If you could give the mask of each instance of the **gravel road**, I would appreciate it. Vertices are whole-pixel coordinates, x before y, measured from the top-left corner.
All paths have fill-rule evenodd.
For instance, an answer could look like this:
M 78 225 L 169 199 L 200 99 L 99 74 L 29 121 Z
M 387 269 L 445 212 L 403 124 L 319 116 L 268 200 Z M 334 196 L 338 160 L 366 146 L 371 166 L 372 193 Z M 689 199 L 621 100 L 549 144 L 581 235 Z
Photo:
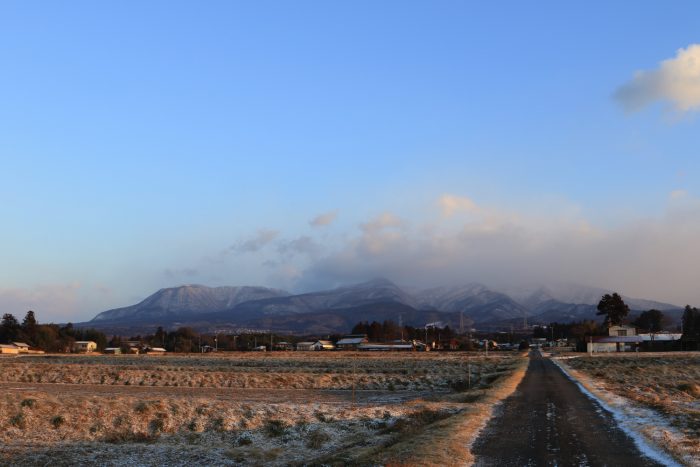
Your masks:
M 557 366 L 537 352 L 532 352 L 527 372 L 515 393 L 506 400 L 473 445 L 477 466 L 655 466 L 660 464 L 642 455 L 632 440 L 616 424 L 613 418 L 596 403 L 583 394 L 573 382 L 567 378 Z

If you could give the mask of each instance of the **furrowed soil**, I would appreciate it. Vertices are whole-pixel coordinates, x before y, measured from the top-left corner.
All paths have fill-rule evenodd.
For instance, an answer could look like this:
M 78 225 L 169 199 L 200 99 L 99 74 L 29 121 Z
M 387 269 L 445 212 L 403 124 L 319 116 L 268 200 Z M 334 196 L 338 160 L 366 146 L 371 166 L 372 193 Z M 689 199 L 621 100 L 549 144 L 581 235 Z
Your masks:
M 273 352 L 269 353 L 230 353 L 215 355 L 128 356 L 26 356 L 0 359 L 0 465 L 62 465 L 92 463 L 107 465 L 186 465 L 194 462 L 219 465 L 370 464 L 391 462 L 393 457 L 418 461 L 432 434 L 443 433 L 455 442 L 454 456 L 461 456 L 465 463 L 469 457 L 468 445 L 479 425 L 484 423 L 502 387 L 514 384 L 527 362 L 521 354 L 505 353 L 486 356 L 470 353 Z

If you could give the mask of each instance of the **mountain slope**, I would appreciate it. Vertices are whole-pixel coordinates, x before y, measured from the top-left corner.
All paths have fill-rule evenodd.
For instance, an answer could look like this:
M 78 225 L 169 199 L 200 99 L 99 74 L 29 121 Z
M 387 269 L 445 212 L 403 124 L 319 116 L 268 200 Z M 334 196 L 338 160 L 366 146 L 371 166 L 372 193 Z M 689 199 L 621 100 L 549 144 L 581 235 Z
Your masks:
M 142 326 L 194 326 L 202 329 L 221 325 L 243 328 L 288 330 L 294 332 L 346 332 L 359 321 L 387 320 L 398 321 L 400 314 L 405 324 L 421 326 L 434 321 L 442 321 L 456 328 L 462 319 L 465 325 L 490 328 L 513 325 L 518 326 L 526 320 L 530 324 L 562 323 L 587 319 L 602 320 L 596 313 L 596 304 L 606 290 L 568 284 L 549 287 L 543 286 L 496 291 L 481 284 L 473 283 L 455 287 L 439 287 L 408 292 L 387 279 L 377 279 L 363 283 L 329 290 L 293 295 L 283 291 L 261 287 L 209 287 L 193 285 L 162 289 L 136 305 L 102 312 L 85 325 L 113 329 Z M 664 303 L 624 297 L 633 312 L 655 308 L 675 317 L 681 308 Z
M 125 320 L 142 321 L 172 319 L 225 310 L 248 301 L 287 296 L 288 292 L 262 287 L 217 287 L 213 288 L 200 285 L 187 285 L 178 287 L 162 289 L 135 305 L 109 310 L 99 314 L 90 322 L 121 321 Z
M 423 308 L 430 308 L 446 312 L 460 312 L 477 323 L 523 318 L 530 314 L 529 310 L 503 293 L 495 292 L 480 284 L 470 284 L 459 287 L 440 287 L 421 291 L 417 296 L 419 302 Z
M 360 306 L 375 303 L 381 303 L 394 302 L 414 307 L 416 300 L 390 281 L 383 279 L 378 279 L 348 287 L 343 287 L 331 290 L 252 301 L 241 304 L 225 312 L 228 318 L 240 321 L 245 321 L 264 316 L 275 316 L 301 314 Z

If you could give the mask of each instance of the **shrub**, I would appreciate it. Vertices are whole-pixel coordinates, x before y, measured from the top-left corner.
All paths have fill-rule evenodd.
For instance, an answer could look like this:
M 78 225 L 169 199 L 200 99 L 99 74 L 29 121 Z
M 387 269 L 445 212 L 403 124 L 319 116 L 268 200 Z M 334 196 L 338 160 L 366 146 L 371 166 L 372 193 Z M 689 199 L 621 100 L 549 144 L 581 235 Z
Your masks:
M 216 431 L 224 431 L 225 429 L 224 423 L 224 419 L 223 417 L 219 417 L 212 420 L 211 424 L 211 428 Z
M 26 427 L 26 423 L 24 415 L 20 413 L 10 418 L 10 424 L 20 429 L 24 429 Z
M 149 430 L 151 434 L 156 434 L 162 432 L 164 429 L 164 420 L 160 417 L 158 417 L 150 421 L 149 426 Z
M 142 414 L 148 411 L 148 407 L 147 403 L 142 401 L 137 403 L 134 408 L 135 412 Z
M 324 443 L 331 439 L 327 433 L 320 429 L 315 429 L 308 434 L 308 437 L 306 442 L 306 446 L 313 449 L 318 449 L 322 447 Z
M 23 407 L 33 408 L 36 404 L 36 399 L 34 399 L 28 398 L 21 401 L 20 406 Z
M 51 420 L 51 423 L 54 428 L 57 429 L 65 423 L 65 418 L 60 415 L 56 415 L 58 416 L 54 416 Z
M 279 437 L 285 434 L 288 425 L 282 420 L 272 419 L 267 421 L 264 427 L 264 431 L 268 437 Z
M 465 391 L 469 389 L 469 382 L 461 379 L 458 380 L 450 381 L 449 386 L 450 384 L 451 389 L 457 392 L 461 392 Z
M 448 417 L 451 415 L 447 412 L 437 411 L 427 409 L 412 413 L 409 417 L 399 419 L 392 425 L 385 430 L 385 432 L 415 433 L 424 427 L 430 424 Z

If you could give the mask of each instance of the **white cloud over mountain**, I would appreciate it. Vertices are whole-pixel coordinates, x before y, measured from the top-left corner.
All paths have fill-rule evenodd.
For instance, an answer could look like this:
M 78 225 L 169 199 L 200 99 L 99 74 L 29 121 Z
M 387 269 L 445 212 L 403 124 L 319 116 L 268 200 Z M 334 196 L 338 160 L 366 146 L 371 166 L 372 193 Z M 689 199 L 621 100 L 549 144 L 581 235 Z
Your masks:
M 443 219 L 442 208 L 430 220 L 404 219 L 388 212 L 359 225 L 358 231 L 332 246 L 319 247 L 319 254 L 304 264 L 297 264 L 297 287 L 312 289 L 365 280 L 372 277 L 387 277 L 404 284 L 423 286 L 481 281 L 488 284 L 541 283 L 564 281 L 615 288 L 626 294 L 663 300 L 680 304 L 689 303 L 700 304 L 694 273 L 700 260 L 700 201 L 687 195 L 680 197 L 670 196 L 666 214 L 658 218 L 643 219 L 612 228 L 594 227 L 582 217 L 552 213 L 548 216 L 529 215 L 470 204 L 470 210 L 480 213 L 458 224 Z

